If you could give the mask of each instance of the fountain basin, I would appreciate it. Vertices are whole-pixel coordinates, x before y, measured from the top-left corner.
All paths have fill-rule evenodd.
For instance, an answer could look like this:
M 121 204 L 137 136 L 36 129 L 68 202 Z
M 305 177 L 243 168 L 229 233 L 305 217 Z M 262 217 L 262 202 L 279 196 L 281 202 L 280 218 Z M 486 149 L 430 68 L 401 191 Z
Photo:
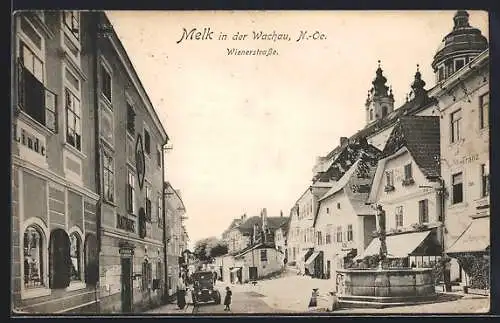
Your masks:
M 342 307 L 371 307 L 380 308 L 385 307 L 417 304 L 431 302 L 436 299 L 436 295 L 432 269 L 422 268 L 392 268 L 388 269 L 337 269 L 339 296 L 339 302 Z

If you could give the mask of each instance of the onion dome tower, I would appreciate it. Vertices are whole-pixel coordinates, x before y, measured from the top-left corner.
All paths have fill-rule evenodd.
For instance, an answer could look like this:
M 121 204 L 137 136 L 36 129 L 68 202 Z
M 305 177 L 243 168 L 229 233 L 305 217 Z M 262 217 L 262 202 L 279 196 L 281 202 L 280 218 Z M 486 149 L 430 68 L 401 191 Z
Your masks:
M 383 75 L 383 71 L 380 66 L 380 59 L 378 62 L 378 67 L 376 71 L 376 76 L 372 83 L 372 88 L 368 92 L 368 96 L 365 104 L 366 110 L 366 120 L 367 124 L 372 122 L 383 118 L 394 110 L 394 97 L 392 92 L 392 88 L 386 85 L 387 81 L 386 77 Z
M 435 73 L 437 82 L 443 81 L 460 69 L 476 56 L 488 48 L 488 42 L 479 29 L 470 26 L 469 21 L 469 14 L 464 10 L 458 10 L 453 17 L 454 25 L 453 30 L 444 37 L 435 55 L 431 66 Z

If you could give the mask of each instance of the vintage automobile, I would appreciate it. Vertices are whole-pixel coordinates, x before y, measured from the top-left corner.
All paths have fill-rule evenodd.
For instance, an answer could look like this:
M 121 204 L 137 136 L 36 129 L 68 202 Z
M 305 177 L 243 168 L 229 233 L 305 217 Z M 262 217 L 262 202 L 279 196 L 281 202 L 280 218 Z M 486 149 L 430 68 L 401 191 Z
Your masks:
M 193 282 L 193 289 L 192 293 L 193 303 L 194 304 L 213 302 L 216 304 L 221 304 L 221 296 L 219 291 L 214 288 L 214 274 L 209 271 L 197 271 L 192 274 L 191 278 Z

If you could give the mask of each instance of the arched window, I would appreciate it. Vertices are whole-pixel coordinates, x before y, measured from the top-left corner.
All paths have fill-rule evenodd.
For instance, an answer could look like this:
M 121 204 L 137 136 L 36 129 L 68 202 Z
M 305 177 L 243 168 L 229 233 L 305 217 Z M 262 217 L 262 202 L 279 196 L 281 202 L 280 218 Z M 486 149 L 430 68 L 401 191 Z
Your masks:
M 24 288 L 31 288 L 43 286 L 44 282 L 43 281 L 43 237 L 42 231 L 37 225 L 29 225 L 24 232 L 24 240 L 23 244 L 24 254 Z
M 374 110 L 370 109 L 369 114 L 369 120 L 371 121 L 373 118 L 373 111 Z
M 71 272 L 71 281 L 75 281 L 82 280 L 81 259 L 81 239 L 78 233 L 74 232 L 70 236 L 70 245 L 71 269 L 70 274 Z
M 388 111 L 388 110 L 387 106 L 382 106 L 382 118 L 386 116 Z
M 71 266 L 72 266 L 70 254 L 70 240 L 66 232 L 61 229 L 56 229 L 51 232 L 50 236 L 49 249 L 50 255 L 49 259 L 50 281 L 49 280 L 50 287 L 55 289 L 68 287 L 70 282 L 71 274 Z

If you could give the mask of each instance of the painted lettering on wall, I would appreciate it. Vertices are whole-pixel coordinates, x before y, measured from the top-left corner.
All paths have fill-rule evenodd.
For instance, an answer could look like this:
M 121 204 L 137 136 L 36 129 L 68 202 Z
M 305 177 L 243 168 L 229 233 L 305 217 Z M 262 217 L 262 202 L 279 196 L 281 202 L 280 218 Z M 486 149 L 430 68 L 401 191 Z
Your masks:
M 19 143 L 31 150 L 45 157 L 46 157 L 46 148 L 42 140 L 35 135 L 28 131 L 22 128 L 15 126 L 14 131 L 14 140 Z
M 474 155 L 469 155 L 463 156 L 463 157 L 458 159 L 454 159 L 453 162 L 456 166 L 457 165 L 469 164 L 478 160 L 479 160 L 479 154 L 472 154 Z

